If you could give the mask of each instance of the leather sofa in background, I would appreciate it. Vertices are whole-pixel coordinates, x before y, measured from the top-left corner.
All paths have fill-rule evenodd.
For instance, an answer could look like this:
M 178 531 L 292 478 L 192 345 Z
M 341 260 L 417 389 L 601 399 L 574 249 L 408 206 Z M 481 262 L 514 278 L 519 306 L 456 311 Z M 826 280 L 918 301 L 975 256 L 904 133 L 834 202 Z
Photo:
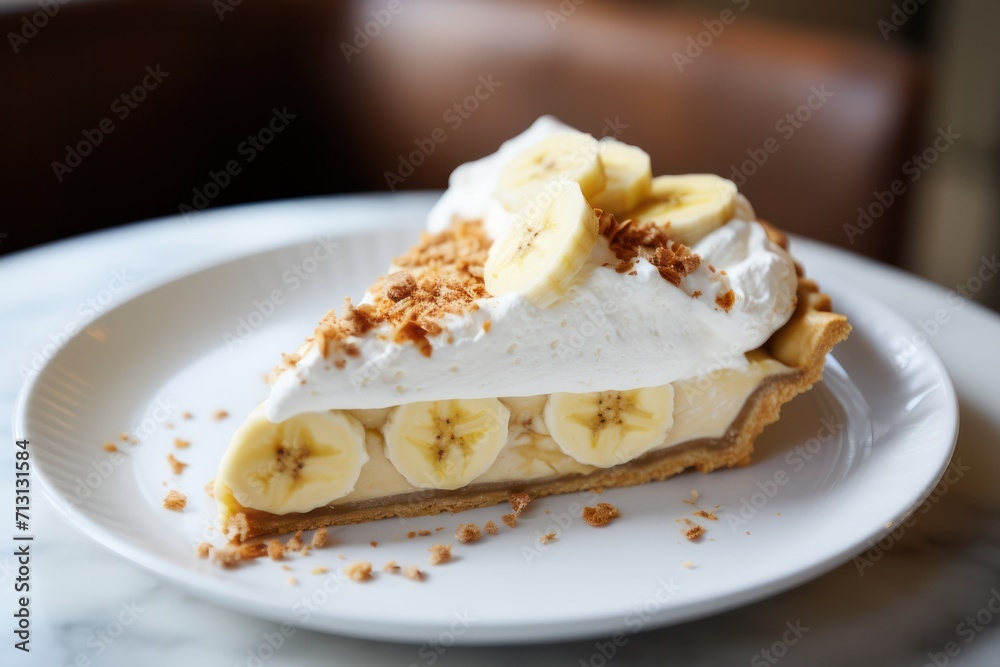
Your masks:
M 844 229 L 897 177 L 911 154 L 922 101 L 920 63 L 905 52 L 755 21 L 734 5 L 729 15 L 691 16 L 624 2 L 517 2 L 422 0 L 239 2 L 238 0 L 106 1 L 65 4 L 0 64 L 5 99 L 0 178 L 9 201 L 0 253 L 107 226 L 207 207 L 279 198 L 358 191 L 443 187 L 453 166 L 491 151 L 545 112 L 595 134 L 611 134 L 651 152 L 655 173 L 712 171 L 738 180 L 762 217 L 790 230 L 894 262 L 906 215 L 903 196 L 850 243 Z M 24 33 L 37 5 L 0 16 L 1 33 Z

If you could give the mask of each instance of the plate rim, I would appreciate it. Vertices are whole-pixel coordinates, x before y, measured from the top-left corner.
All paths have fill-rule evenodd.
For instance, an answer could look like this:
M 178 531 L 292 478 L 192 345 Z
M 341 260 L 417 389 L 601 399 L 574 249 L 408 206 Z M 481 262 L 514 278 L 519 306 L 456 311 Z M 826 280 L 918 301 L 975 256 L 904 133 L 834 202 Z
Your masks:
M 437 627 L 418 620 L 407 622 L 393 621 L 391 625 L 372 624 L 372 619 L 337 616 L 338 627 L 330 628 L 330 615 L 316 614 L 301 622 L 292 622 L 287 613 L 261 600 L 252 590 L 242 588 L 224 580 L 208 577 L 159 557 L 156 552 L 131 544 L 96 522 L 85 512 L 63 499 L 54 481 L 48 479 L 42 468 L 32 465 L 32 472 L 48 501 L 71 526 L 110 551 L 169 581 L 197 597 L 231 610 L 276 622 L 333 634 L 405 643 L 422 641 L 437 632 Z M 773 596 L 809 581 L 845 563 L 862 545 L 878 538 L 889 530 L 882 529 L 865 536 L 857 543 L 848 543 L 807 567 L 782 576 L 774 576 L 732 593 L 696 601 L 686 605 L 688 612 L 651 618 L 644 630 L 696 620 Z M 564 616 L 549 623 L 533 625 L 531 631 L 512 637 L 514 629 L 526 630 L 516 621 L 494 621 L 464 635 L 458 643 L 469 645 L 553 642 L 601 636 L 620 629 L 620 610 L 615 609 L 613 613 L 580 617 Z M 942 422 L 951 432 L 950 440 L 936 469 L 908 506 L 899 510 L 900 517 L 910 514 L 927 499 L 946 470 L 953 456 L 959 431 L 959 405 L 953 382 L 937 351 L 927 344 L 918 351 L 941 381 L 943 392 Z M 100 315 L 95 323 L 157 290 L 164 289 L 176 282 L 222 267 L 298 246 L 307 241 L 308 235 L 215 262 L 207 262 L 175 275 L 169 275 L 153 282 Z M 15 438 L 22 434 L 30 439 L 28 409 L 39 381 L 63 355 L 70 342 L 84 333 L 78 332 L 24 382 L 15 402 L 12 430 Z M 916 334 L 917 328 L 892 308 L 852 283 L 840 283 L 828 292 L 850 292 L 851 297 L 886 310 L 894 321 L 894 328 Z M 418 227 L 398 220 L 359 230 L 333 223 L 327 233 L 342 237 L 379 230 Z M 830 254 L 845 252 L 809 239 L 807 253 Z M 279 203 L 294 210 L 298 199 Z M 264 206 L 275 206 L 276 202 L 269 202 Z

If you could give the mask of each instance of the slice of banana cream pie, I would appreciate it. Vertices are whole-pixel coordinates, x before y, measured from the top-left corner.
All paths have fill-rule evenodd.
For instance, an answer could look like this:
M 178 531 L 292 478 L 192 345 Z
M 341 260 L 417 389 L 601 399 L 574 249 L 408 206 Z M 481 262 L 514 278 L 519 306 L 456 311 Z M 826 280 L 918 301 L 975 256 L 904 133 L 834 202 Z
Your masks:
M 749 463 L 756 435 L 777 418 L 782 405 L 820 380 L 826 355 L 851 328 L 788 255 L 785 235 L 760 220 L 732 182 L 708 173 L 652 177 L 650 158 L 643 150 L 611 138 L 596 139 L 545 116 L 492 155 L 456 168 L 418 243 L 392 265 L 359 302 L 326 314 L 310 337 L 274 371 L 270 396 L 234 433 L 220 464 L 214 490 L 227 536 L 238 542 L 266 534 L 488 506 L 525 492 L 532 497 L 657 481 L 691 468 L 704 472 Z

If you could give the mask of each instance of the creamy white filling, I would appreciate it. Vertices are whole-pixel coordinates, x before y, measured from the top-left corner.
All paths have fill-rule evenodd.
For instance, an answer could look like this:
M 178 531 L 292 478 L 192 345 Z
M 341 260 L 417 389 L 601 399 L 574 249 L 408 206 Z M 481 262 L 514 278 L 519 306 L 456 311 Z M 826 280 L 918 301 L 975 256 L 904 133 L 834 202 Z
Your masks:
M 791 257 L 769 241 L 763 228 L 752 220 L 752 210 L 743 199 L 734 219 L 698 242 L 692 250 L 702 257 L 702 264 L 677 287 L 662 278 L 646 260 L 637 261 L 634 275 L 619 273 L 604 263 L 618 264 L 603 237 L 567 295 L 543 310 L 514 294 L 479 300 L 479 309 L 466 315 L 445 317 L 443 334 L 429 338 L 434 353 L 426 358 L 414 345 L 393 343 L 390 327 L 385 324 L 353 341 L 361 351 L 339 369 L 314 346 L 309 346 L 297 364 L 277 377 L 265 407 L 268 418 L 276 422 L 309 410 L 382 408 L 409 402 L 460 398 L 517 397 L 560 392 L 580 392 L 657 386 L 724 368 L 745 369 L 744 353 L 759 346 L 790 317 L 795 305 L 796 275 Z M 523 134 L 503 144 L 494 155 L 459 167 L 451 176 L 449 187 L 429 216 L 429 229 L 440 230 L 456 219 L 484 219 L 491 236 L 505 234 L 510 221 L 493 196 L 500 169 L 514 154 L 545 136 L 568 127 L 544 116 Z M 727 313 L 714 300 L 731 289 L 736 299 Z

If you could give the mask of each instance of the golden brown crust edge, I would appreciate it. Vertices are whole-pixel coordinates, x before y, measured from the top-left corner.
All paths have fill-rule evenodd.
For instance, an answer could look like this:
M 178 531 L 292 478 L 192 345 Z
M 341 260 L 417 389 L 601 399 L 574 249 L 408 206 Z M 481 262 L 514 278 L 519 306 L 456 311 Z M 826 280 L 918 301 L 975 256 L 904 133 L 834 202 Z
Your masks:
M 626 464 L 586 475 L 573 475 L 545 481 L 512 483 L 510 487 L 460 495 L 408 498 L 399 502 L 370 507 L 345 508 L 326 515 L 273 515 L 256 511 L 240 512 L 226 519 L 225 533 L 236 542 L 263 535 L 374 521 L 382 518 L 425 516 L 447 511 L 456 512 L 494 505 L 505 501 L 513 492 L 526 492 L 535 498 L 551 495 L 614 487 L 638 485 L 672 476 L 690 468 L 706 473 L 720 468 L 748 465 L 756 439 L 767 425 L 777 421 L 782 406 L 796 396 L 806 391 L 822 378 L 826 355 L 851 332 L 845 316 L 832 312 L 830 298 L 820 292 L 816 282 L 799 275 L 796 308 L 790 320 L 767 341 L 763 349 L 796 372 L 775 377 L 760 388 L 722 439 L 696 447 L 679 449 L 675 455 L 643 458 Z M 767 226 L 773 241 L 784 247 L 785 239 L 772 235 L 773 228 Z

